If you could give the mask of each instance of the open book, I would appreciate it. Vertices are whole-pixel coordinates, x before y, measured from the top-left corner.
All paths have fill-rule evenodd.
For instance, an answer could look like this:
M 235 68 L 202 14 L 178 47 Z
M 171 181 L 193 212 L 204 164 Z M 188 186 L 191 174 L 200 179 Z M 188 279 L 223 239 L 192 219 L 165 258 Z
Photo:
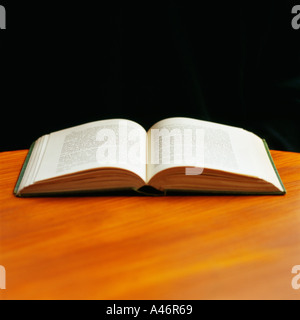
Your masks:
M 155 124 L 147 131 L 134 121 L 121 119 L 103 120 L 89 123 L 45 135 L 32 144 L 16 185 L 14 192 L 17 196 L 33 196 L 93 192 L 106 192 L 132 190 L 151 194 L 194 193 L 257 194 L 282 194 L 286 192 L 274 164 L 265 141 L 254 134 L 239 128 L 188 118 L 169 118 Z

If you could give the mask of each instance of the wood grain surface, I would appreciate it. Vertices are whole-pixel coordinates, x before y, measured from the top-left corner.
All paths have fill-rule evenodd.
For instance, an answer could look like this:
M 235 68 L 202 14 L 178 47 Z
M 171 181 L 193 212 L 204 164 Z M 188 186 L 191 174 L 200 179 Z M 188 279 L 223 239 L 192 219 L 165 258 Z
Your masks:
M 0 289 L 0 299 L 285 299 L 300 299 L 300 289 L 294 289 L 291 284 L 293 278 L 292 267 L 300 264 L 300 154 L 272 151 L 273 158 L 287 191 L 286 196 L 212 196 L 172 197 L 64 197 L 20 199 L 11 194 L 28 150 L 0 153 L 0 264 L 6 269 L 6 289 Z

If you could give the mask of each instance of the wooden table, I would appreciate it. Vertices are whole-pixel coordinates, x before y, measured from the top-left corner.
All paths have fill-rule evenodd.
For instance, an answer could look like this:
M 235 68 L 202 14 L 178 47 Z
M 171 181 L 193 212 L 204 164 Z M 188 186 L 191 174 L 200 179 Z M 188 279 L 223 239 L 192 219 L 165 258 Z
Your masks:
M 13 196 L 12 192 L 27 151 L 0 152 L 0 264 L 6 269 L 6 290 L 0 290 L 0 299 L 285 299 L 300 299 L 300 291 L 292 288 L 292 267 L 300 264 L 300 154 L 274 151 L 272 155 L 287 190 L 286 196 L 204 196 L 182 197 L 69 197 L 20 199 Z

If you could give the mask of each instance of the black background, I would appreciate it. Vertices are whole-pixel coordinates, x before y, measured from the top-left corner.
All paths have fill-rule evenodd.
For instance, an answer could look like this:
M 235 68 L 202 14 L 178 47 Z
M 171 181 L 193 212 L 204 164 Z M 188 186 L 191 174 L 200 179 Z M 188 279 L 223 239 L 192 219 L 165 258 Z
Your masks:
M 267 140 L 270 148 L 300 152 L 299 120 L 300 92 L 300 30 L 293 30 L 291 24 L 292 16 L 291 9 L 298 2 L 286 0 L 274 3 L 274 1 L 233 3 L 209 1 L 188 2 L 184 1 L 155 1 L 124 2 L 109 1 L 109 5 L 97 1 L 64 1 L 48 3 L 44 1 L 24 1 L 17 3 L 0 0 L 7 10 L 7 30 L 1 30 L 0 109 L 1 132 L 0 151 L 28 148 L 35 139 L 50 132 L 91 121 L 110 118 L 126 118 L 137 121 L 147 129 L 158 120 L 173 116 L 186 116 L 243 127 L 256 133 Z

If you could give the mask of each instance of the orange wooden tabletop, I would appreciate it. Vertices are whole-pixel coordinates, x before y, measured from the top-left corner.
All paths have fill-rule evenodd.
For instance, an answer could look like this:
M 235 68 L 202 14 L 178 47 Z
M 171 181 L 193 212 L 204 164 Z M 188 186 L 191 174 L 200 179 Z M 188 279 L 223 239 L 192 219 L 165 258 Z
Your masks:
M 300 154 L 272 151 L 273 158 L 287 191 L 286 196 L 212 196 L 172 197 L 64 197 L 23 199 L 14 197 L 12 192 L 27 151 L 0 152 L 0 264 L 5 271 L 6 289 L 0 289 L 0 299 L 200 299 L 300 299 L 300 289 L 292 285 L 293 274 L 291 269 L 296 265 L 300 265 Z

